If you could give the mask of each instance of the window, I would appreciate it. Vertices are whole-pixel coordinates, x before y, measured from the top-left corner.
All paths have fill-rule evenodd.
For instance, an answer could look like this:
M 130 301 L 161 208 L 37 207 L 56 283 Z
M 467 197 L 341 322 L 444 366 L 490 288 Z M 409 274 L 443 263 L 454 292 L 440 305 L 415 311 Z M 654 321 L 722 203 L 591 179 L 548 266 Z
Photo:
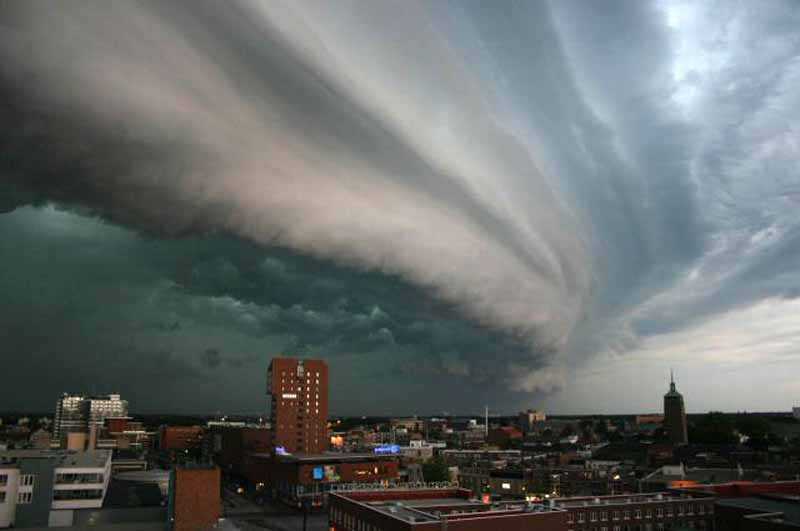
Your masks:
M 684 514 L 684 508 L 683 504 L 679 504 L 678 506 L 677 515 L 679 516 L 683 516 Z
M 608 515 L 607 511 L 601 511 L 600 513 L 600 517 L 601 521 L 607 521 L 608 517 Z
M 19 494 L 18 492 L 17 504 L 30 504 L 32 501 L 32 492 L 20 492 Z
M 32 486 L 34 483 L 35 477 L 36 476 L 31 474 L 28 474 L 20 476 L 19 483 L 20 486 Z
M 664 514 L 663 508 L 657 508 L 657 509 L 656 513 L 658 518 L 662 518 Z
M 590 519 L 592 522 L 596 522 L 597 520 L 597 512 L 595 511 L 591 511 L 590 515 Z
M 615 520 L 615 521 L 620 519 L 620 511 L 618 510 L 614 510 L 613 513 L 613 520 Z
M 651 509 L 647 509 L 645 515 L 646 518 L 648 519 L 652 518 L 652 511 Z
M 0 491 L 0 504 L 5 503 L 6 499 L 6 492 L 4 491 Z
M 585 522 L 585 516 L 583 512 L 579 512 L 577 513 L 578 519 L 578 523 L 582 523 Z
M 642 515 L 640 508 L 635 511 L 635 518 L 637 519 L 641 519 Z
M 7 484 L 8 476 L 5 474 L 0 474 L 0 486 L 4 486 Z
M 630 512 L 629 510 L 625 510 L 624 513 L 624 518 L 625 520 L 629 520 L 630 518 Z

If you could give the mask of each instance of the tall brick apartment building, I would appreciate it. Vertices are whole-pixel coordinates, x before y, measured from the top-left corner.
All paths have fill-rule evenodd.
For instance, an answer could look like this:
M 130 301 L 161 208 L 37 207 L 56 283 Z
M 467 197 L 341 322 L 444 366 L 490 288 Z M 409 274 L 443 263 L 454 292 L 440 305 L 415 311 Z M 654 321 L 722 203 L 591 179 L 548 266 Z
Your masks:
M 306 360 L 291 358 L 273 358 L 269 366 L 267 377 L 267 391 L 271 398 L 271 423 L 274 435 L 273 439 L 275 447 L 281 447 L 288 453 L 317 454 L 326 451 L 329 445 L 327 429 L 328 407 L 328 366 L 323 360 Z

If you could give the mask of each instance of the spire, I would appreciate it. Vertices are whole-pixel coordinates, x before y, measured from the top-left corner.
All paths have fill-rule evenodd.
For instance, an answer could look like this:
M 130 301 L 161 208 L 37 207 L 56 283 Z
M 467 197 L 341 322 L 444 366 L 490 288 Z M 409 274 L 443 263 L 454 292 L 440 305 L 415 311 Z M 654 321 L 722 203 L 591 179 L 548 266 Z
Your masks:
M 674 378 L 674 373 L 672 369 L 670 369 L 670 392 L 676 392 L 676 388 Z

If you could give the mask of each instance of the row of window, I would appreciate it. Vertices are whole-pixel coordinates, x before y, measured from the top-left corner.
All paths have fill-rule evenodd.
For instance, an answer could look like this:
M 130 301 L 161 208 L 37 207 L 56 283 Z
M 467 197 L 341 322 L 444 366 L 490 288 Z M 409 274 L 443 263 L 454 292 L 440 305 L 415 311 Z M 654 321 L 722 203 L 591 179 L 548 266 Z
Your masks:
M 644 524 L 624 525 L 614 525 L 610 528 L 607 526 L 593 527 L 585 531 L 668 531 L 674 529 L 686 529 L 684 528 L 705 530 L 707 527 L 706 521 L 702 520 L 697 522 L 691 521 L 679 525 L 671 523 L 657 523 L 653 524 L 649 523 Z M 575 531 L 572 528 L 567 531 Z
M 97 483 L 102 483 L 104 479 L 103 474 L 90 473 L 88 474 L 57 474 L 55 480 L 55 484 L 74 484 Z
M 380 531 L 380 528 L 357 518 L 352 515 L 332 506 L 329 514 L 331 521 L 339 526 L 342 526 L 346 529 L 352 531 Z
M 618 510 L 612 511 L 590 511 L 586 512 L 580 511 L 576 512 L 578 523 L 583 523 L 587 519 L 592 522 L 601 521 L 608 521 L 609 515 L 613 521 L 619 520 L 622 514 L 622 519 L 627 520 L 631 519 L 631 510 L 626 510 L 622 511 Z M 713 514 L 713 505 L 699 504 L 677 504 L 677 516 L 694 515 L 696 510 L 697 515 Z M 673 506 L 670 505 L 665 508 L 661 507 L 656 508 L 655 513 L 656 518 L 673 517 Z M 653 510 L 648 507 L 644 512 L 640 509 L 633 510 L 633 519 L 642 519 L 643 515 L 647 519 L 653 518 Z M 573 523 L 575 520 L 572 512 L 570 512 L 568 518 L 568 523 Z

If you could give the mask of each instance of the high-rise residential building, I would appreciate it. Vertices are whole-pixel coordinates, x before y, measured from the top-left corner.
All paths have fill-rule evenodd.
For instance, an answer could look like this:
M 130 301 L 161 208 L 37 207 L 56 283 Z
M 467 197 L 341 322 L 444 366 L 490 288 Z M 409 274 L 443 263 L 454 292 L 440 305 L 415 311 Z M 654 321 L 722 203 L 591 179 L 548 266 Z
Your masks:
M 271 398 L 271 425 L 274 433 L 273 444 L 289 453 L 318 454 L 328 449 L 327 423 L 328 413 L 328 366 L 323 360 L 306 360 L 291 358 L 273 358 L 269 366 L 267 378 L 267 391 Z
M 671 374 L 670 388 L 668 393 L 664 394 L 664 424 L 669 438 L 672 444 L 679 445 L 688 444 L 688 435 L 686 414 L 683 397 L 676 389 L 673 375 Z
M 67 433 L 76 432 L 85 432 L 87 428 L 86 420 L 81 409 L 81 405 L 85 397 L 82 395 L 77 395 L 65 393 L 60 396 L 56 406 L 53 436 L 53 440 L 60 441 L 66 438 Z
M 83 414 L 89 428 L 93 425 L 98 429 L 103 426 L 106 418 L 121 417 L 127 417 L 128 413 L 128 401 L 122 400 L 120 394 L 108 394 L 108 395 L 85 397 L 81 405 Z
M 55 416 L 53 439 L 63 444 L 69 433 L 87 433 L 93 425 L 97 431 L 102 427 L 106 418 L 121 417 L 126 417 L 128 412 L 128 402 L 121 399 L 120 394 L 113 394 L 102 396 L 88 396 L 64 393 L 57 402 Z

